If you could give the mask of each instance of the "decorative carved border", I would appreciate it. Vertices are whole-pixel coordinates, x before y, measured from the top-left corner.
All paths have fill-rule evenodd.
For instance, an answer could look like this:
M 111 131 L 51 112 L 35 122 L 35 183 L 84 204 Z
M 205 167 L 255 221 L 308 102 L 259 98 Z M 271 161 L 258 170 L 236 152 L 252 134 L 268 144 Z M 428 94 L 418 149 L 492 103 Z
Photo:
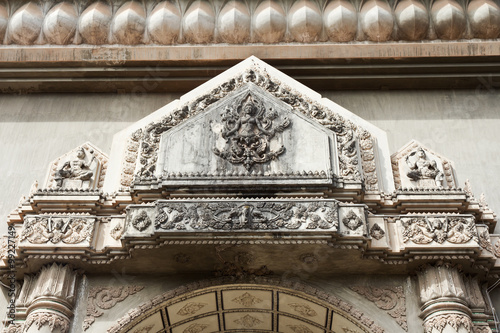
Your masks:
M 253 284 L 259 286 L 265 286 L 287 288 L 297 292 L 303 293 L 310 297 L 314 297 L 331 305 L 338 308 L 354 318 L 366 327 L 371 333 L 385 333 L 384 329 L 376 324 L 374 320 L 371 319 L 348 302 L 342 300 L 331 294 L 308 285 L 299 282 L 282 280 L 277 278 L 265 277 L 259 277 L 253 280 L 246 281 L 237 279 L 233 277 L 221 277 L 215 279 L 198 281 L 193 283 L 187 284 L 159 295 L 131 310 L 124 316 L 116 321 L 116 324 L 108 329 L 106 333 L 121 333 L 125 329 L 131 329 L 130 324 L 147 316 L 149 312 L 159 306 L 163 303 L 176 297 L 186 295 L 184 294 L 211 287 L 229 285 L 237 283 L 240 284 Z
M 294 109 L 315 120 L 320 124 L 336 133 L 340 173 L 340 178 L 358 181 L 364 180 L 367 190 L 378 190 L 374 145 L 374 140 L 370 133 L 322 105 L 305 97 L 284 83 L 277 80 L 273 80 L 269 74 L 254 63 L 252 67 L 244 73 L 226 81 L 218 87 L 197 98 L 192 102 L 178 108 L 169 115 L 149 124 L 142 129 L 134 132 L 130 137 L 126 149 L 126 160 L 122 168 L 122 175 L 120 183 L 124 186 L 131 186 L 130 172 L 134 169 L 136 180 L 155 180 L 156 165 L 161 134 L 189 118 L 202 112 L 210 105 L 218 101 L 245 84 L 252 83 L 258 86 L 290 106 Z M 362 176 L 359 171 L 358 160 L 358 151 L 361 158 Z M 134 150 L 139 145 L 139 151 L 136 157 Z M 136 138 L 141 135 L 140 139 Z

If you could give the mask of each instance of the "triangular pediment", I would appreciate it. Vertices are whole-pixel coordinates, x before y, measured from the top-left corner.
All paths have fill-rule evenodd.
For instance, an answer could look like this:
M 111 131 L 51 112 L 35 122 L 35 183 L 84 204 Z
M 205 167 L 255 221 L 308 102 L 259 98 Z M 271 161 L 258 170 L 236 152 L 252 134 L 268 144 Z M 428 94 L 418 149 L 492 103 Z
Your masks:
M 169 191 L 186 190 L 193 192 L 197 188 L 217 187 L 217 192 L 226 187 L 232 190 L 260 186 L 272 186 L 272 190 L 296 191 L 309 186 L 312 191 L 321 187 L 322 191 L 343 188 L 377 190 L 393 190 L 393 182 L 386 136 L 384 132 L 258 59 L 251 57 L 133 125 L 116 136 L 114 142 L 111 167 L 121 176 L 108 179 L 105 187 L 109 190 L 121 187 L 131 187 L 138 191 L 162 187 Z

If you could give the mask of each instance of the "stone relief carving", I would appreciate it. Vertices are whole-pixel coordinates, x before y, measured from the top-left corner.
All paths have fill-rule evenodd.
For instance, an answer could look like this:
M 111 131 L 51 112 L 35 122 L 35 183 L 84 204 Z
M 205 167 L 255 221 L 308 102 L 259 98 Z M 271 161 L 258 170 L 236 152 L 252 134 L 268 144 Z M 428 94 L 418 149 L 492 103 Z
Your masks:
M 389 315 L 395 319 L 399 326 L 400 326 L 406 331 L 408 331 L 406 312 L 406 299 L 403 287 L 398 286 L 392 287 L 389 286 L 381 288 L 361 286 L 355 286 L 350 289 L 365 297 L 376 305 L 381 309 L 385 310 Z
M 317 316 L 317 313 L 309 305 L 302 303 L 292 303 L 288 304 L 292 309 L 300 314 L 305 317 L 312 317 Z
M 210 105 L 218 101 L 245 84 L 250 82 L 258 86 L 298 111 L 316 120 L 322 125 L 333 131 L 337 136 L 337 151 L 339 160 L 340 178 L 358 181 L 364 180 L 366 189 L 371 190 L 378 189 L 373 138 L 370 133 L 347 120 L 323 106 L 308 100 L 282 82 L 271 78 L 268 73 L 262 70 L 256 64 L 254 67 L 241 75 L 227 81 L 194 101 L 179 108 L 170 115 L 148 125 L 139 132 L 135 132 L 131 137 L 141 136 L 140 140 L 130 139 L 127 150 L 133 149 L 138 141 L 139 152 L 134 163 L 127 161 L 124 167 L 128 170 L 135 170 L 138 161 L 138 170 L 136 176 L 140 179 L 153 179 L 155 175 L 158 150 L 161 134 L 188 118 L 201 112 Z M 122 176 L 122 185 L 130 186 L 132 179 Z M 358 153 L 361 157 L 361 175 L 358 157 Z M 131 160 L 134 154 L 130 154 Z
M 488 326 L 474 326 L 473 329 L 473 333 L 492 333 L 492 331 L 490 327 Z
M 349 229 L 353 231 L 355 231 L 364 224 L 362 219 L 352 210 L 350 210 L 347 214 L 342 220 L 343 224 Z
M 154 324 L 150 325 L 148 325 L 144 327 L 135 330 L 131 333 L 150 333 L 154 327 Z
M 25 240 L 32 244 L 42 244 L 51 243 L 56 244 L 61 242 L 67 244 L 78 244 L 84 242 L 91 242 L 95 219 L 81 216 L 62 217 L 56 216 L 38 216 L 25 218 L 24 224 L 21 233 L 20 240 L 21 242 Z
M 236 320 L 234 320 L 234 324 L 235 323 L 246 328 L 251 328 L 264 322 L 262 322 L 262 321 L 257 318 L 248 314 Z
M 240 252 L 236 254 L 232 260 L 228 260 L 223 257 L 223 252 L 231 246 L 229 245 L 224 246 L 220 245 L 215 247 L 216 255 L 217 259 L 220 261 L 221 265 L 220 267 L 215 267 L 215 276 L 226 276 L 235 278 L 240 279 L 266 276 L 274 274 L 266 267 L 268 266 L 263 265 L 257 268 L 251 268 L 250 265 L 254 259 L 249 252 Z
M 105 310 L 111 309 L 113 307 L 119 302 L 121 302 L 129 296 L 135 294 L 143 289 L 143 286 L 123 286 L 115 287 L 97 286 L 89 288 L 86 316 L 84 320 L 83 329 L 85 331 L 95 322 L 95 318 L 103 315 Z
M 24 324 L 16 323 L 15 324 L 11 324 L 6 328 L 5 333 L 23 333 L 24 331 Z
M 199 333 L 205 330 L 210 325 L 201 324 L 197 323 L 193 323 L 184 330 L 183 333 Z
M 107 166 L 108 157 L 89 143 L 87 143 L 64 155 L 52 163 L 50 168 L 49 175 L 46 186 L 50 188 L 61 189 L 94 189 L 102 187 Z
M 247 292 L 246 292 L 240 296 L 233 299 L 232 301 L 239 304 L 243 305 L 245 307 L 250 307 L 256 304 L 263 302 L 263 300 L 259 299 L 259 298 L 252 295 Z
M 145 211 L 140 211 L 138 215 L 133 218 L 132 223 L 133 227 L 139 231 L 143 231 L 149 227 L 152 223 L 152 222 L 148 215 Z
M 39 330 L 44 326 L 48 325 L 51 332 L 57 329 L 60 333 L 65 333 L 69 331 L 70 323 L 68 319 L 53 312 L 35 312 L 37 313 L 32 313 L 28 316 L 24 325 L 24 330 L 27 331 L 34 323 L 38 330 Z
M 202 303 L 190 302 L 183 306 L 177 313 L 178 315 L 183 316 L 193 315 L 201 309 L 207 305 L 207 303 Z
M 411 170 L 407 173 L 407 177 L 414 181 L 417 181 L 419 187 L 431 187 L 435 186 L 442 187 L 443 185 L 444 174 L 438 168 L 436 161 L 428 158 L 424 150 L 425 149 L 420 148 L 406 156 L 405 161 Z M 433 180 L 435 184 L 429 184 L 426 180 Z
M 125 230 L 123 225 L 122 223 L 118 223 L 115 227 L 111 229 L 110 234 L 112 238 L 118 241 L 121 237 L 123 234 Z
M 444 315 L 437 315 L 425 321 L 424 325 L 425 333 L 431 333 L 435 330 L 440 333 L 442 333 L 446 326 L 451 326 L 454 330 L 458 332 L 460 327 L 463 327 L 466 331 L 470 332 L 472 329 L 472 323 L 471 319 L 467 316 L 458 314 L 448 314 Z
M 313 333 L 310 329 L 303 325 L 287 325 L 293 332 L 298 333 Z
M 385 235 L 385 231 L 377 224 L 379 223 L 376 223 L 371 227 L 370 232 L 370 236 L 375 239 L 378 240 L 382 239 Z
M 403 230 L 403 240 L 405 243 L 411 241 L 417 244 L 428 244 L 434 242 L 442 244 L 446 241 L 456 244 L 463 244 L 468 242 L 471 240 L 478 241 L 478 237 L 477 232 L 473 218 L 467 218 L 455 216 L 439 217 L 429 217 L 425 217 L 405 218 L 401 218 Z
M 228 161 L 233 164 L 242 164 L 249 172 L 255 163 L 265 163 L 276 158 L 280 155 L 285 152 L 285 147 L 281 146 L 275 151 L 270 150 L 270 141 L 276 134 L 281 132 L 291 124 L 287 117 L 279 124 L 273 123 L 277 116 L 275 112 L 271 109 L 267 110 L 261 100 L 249 93 L 244 99 L 225 109 L 221 116 L 224 124 L 224 128 L 221 134 L 226 141 L 226 146 L 222 151 L 214 147 L 214 153 L 218 156 Z
M 485 250 L 489 252 L 494 255 L 495 255 L 495 249 L 494 249 L 492 244 L 491 243 L 490 234 L 487 229 L 483 229 L 482 231 L 478 232 L 479 240 L 479 245 Z
M 173 230 L 294 230 L 300 229 L 319 230 L 323 229 L 336 230 L 338 225 L 337 202 L 330 201 L 320 202 L 279 202 L 217 202 L 195 203 L 157 203 L 158 214 L 155 219 L 155 229 L 160 231 Z
M 142 135 L 142 129 L 139 129 L 132 134 L 129 138 L 127 142 L 125 157 L 122 163 L 122 169 L 120 183 L 123 186 L 128 186 L 132 183 L 133 177 L 135 171 L 136 161 L 138 156 L 140 140 Z
M 496 257 L 500 258 L 500 238 L 495 244 L 494 249 L 494 253 Z

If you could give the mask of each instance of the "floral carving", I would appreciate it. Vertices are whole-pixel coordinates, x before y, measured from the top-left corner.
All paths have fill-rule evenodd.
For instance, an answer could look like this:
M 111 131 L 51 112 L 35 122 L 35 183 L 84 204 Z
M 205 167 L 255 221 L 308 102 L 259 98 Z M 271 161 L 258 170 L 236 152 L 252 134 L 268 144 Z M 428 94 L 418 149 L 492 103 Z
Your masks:
M 83 329 L 86 330 L 95 322 L 95 318 L 103 315 L 105 310 L 111 309 L 113 307 L 119 302 L 123 301 L 130 295 L 135 294 L 143 289 L 143 286 L 126 286 L 112 287 L 98 286 L 96 287 L 91 287 L 89 291 L 86 315 L 83 325 Z
M 123 234 L 124 230 L 122 223 L 118 223 L 112 230 L 111 228 L 110 234 L 113 239 L 118 240 L 120 239 Z
M 492 333 L 492 331 L 490 327 L 488 326 L 474 326 L 473 329 L 473 333 Z
M 300 203 L 291 201 L 287 202 L 268 202 L 217 202 L 195 203 L 159 203 L 157 207 L 158 213 L 155 219 L 155 230 L 162 230 L 277 230 L 282 229 L 286 230 L 305 229 L 324 229 L 335 230 L 338 225 L 337 210 L 337 203 L 333 201 Z
M 370 236 L 375 239 L 378 240 L 382 239 L 384 237 L 385 233 L 385 231 L 376 223 L 375 223 L 370 230 Z
M 378 180 L 376 170 L 373 138 L 370 133 L 323 106 L 315 103 L 303 97 L 285 84 L 271 78 L 268 73 L 255 65 L 253 69 L 248 69 L 244 74 L 234 77 L 206 94 L 179 108 L 160 120 L 146 126 L 140 133 L 134 132 L 129 142 L 129 149 L 135 147 L 135 142 L 138 142 L 139 151 L 134 163 L 127 162 L 124 167 L 131 172 L 136 169 L 136 164 L 139 160 L 137 176 L 141 179 L 155 178 L 156 164 L 158 156 L 158 148 L 161 134 L 188 118 L 200 113 L 208 107 L 249 82 L 253 83 L 296 110 L 316 120 L 321 124 L 337 134 L 337 149 L 339 161 L 340 177 L 344 179 L 360 181 L 364 178 L 366 189 L 371 190 L 378 190 Z M 126 174 L 122 173 L 122 185 L 129 186 L 132 180 Z M 361 169 L 358 160 L 358 151 L 361 156 Z M 135 141 L 131 139 L 137 136 L 141 137 Z M 362 168 L 363 175 L 359 172 Z
M 310 329 L 303 325 L 287 325 L 293 332 L 298 333 L 313 333 Z
M 343 329 L 344 333 L 358 333 L 357 331 L 347 328 L 344 327 Z
M 203 324 L 194 323 L 187 327 L 183 332 L 184 333 L 199 333 L 205 330 L 209 325 Z
M 500 258 L 500 238 L 495 244 L 494 249 L 494 253 L 496 257 Z
M 350 288 L 361 295 L 362 295 L 379 307 L 387 312 L 391 317 L 395 318 L 396 322 L 406 331 L 408 330 L 406 311 L 406 301 L 404 292 L 402 287 L 398 286 L 394 287 L 387 287 L 381 288 L 361 286 L 355 286 Z
M 244 293 L 244 294 L 240 296 L 233 299 L 232 301 L 236 303 L 240 304 L 246 307 L 249 307 L 262 302 L 262 300 L 252 295 L 247 292 Z
M 135 169 L 135 164 L 138 154 L 140 141 L 142 134 L 142 130 L 140 129 L 135 131 L 128 140 L 126 149 L 125 156 L 123 163 L 121 176 L 120 183 L 123 186 L 130 186 L 132 182 Z
M 435 330 L 440 333 L 442 333 L 445 327 L 449 325 L 458 332 L 460 327 L 464 327 L 466 331 L 470 332 L 472 329 L 472 321 L 468 316 L 456 314 L 448 314 L 444 315 L 439 315 L 435 316 L 430 319 L 425 321 L 424 325 L 425 333 L 431 333 Z
M 70 323 L 68 319 L 55 313 L 37 312 L 28 315 L 28 316 L 24 325 L 24 330 L 27 332 L 34 323 L 38 330 L 39 330 L 44 326 L 48 325 L 52 333 L 56 328 L 60 333 L 65 333 L 69 331 Z
M 291 124 L 287 117 L 281 123 L 277 125 L 273 123 L 277 115 L 272 109 L 266 110 L 263 102 L 251 94 L 248 94 L 244 99 L 225 109 L 221 116 L 224 123 L 224 128 L 221 134 L 226 141 L 226 146 L 222 151 L 214 147 L 214 153 L 218 156 L 228 161 L 233 164 L 242 164 L 249 171 L 255 163 L 264 163 L 276 158 L 280 155 L 285 152 L 285 147 L 282 146 L 275 151 L 270 150 L 270 141 L 276 134 L 281 132 Z
M 151 220 L 145 211 L 140 211 L 138 215 L 132 220 L 132 224 L 136 230 L 137 229 L 139 231 L 143 231 L 149 227 L 152 223 Z
M 190 302 L 183 306 L 177 313 L 178 315 L 183 316 L 193 315 L 205 306 L 208 304 L 204 303 L 200 303 Z
M 288 304 L 293 310 L 297 312 L 306 317 L 312 317 L 317 316 L 317 314 L 309 305 L 302 303 L 290 303 L 292 304 Z
M 343 224 L 349 229 L 353 231 L 355 231 L 360 227 L 363 225 L 363 220 L 352 210 L 350 210 L 346 216 L 342 219 Z
M 89 242 L 91 241 L 94 225 L 94 218 L 74 217 L 37 216 L 35 217 L 29 217 L 25 219 L 22 232 L 21 231 L 20 241 L 26 240 L 33 244 L 44 244 L 50 242 L 54 244 L 62 242 L 66 244 L 77 244 L 85 241 Z
M 402 219 L 403 233 L 403 241 L 406 242 L 411 241 L 417 244 L 428 244 L 434 241 L 440 244 L 444 243 L 446 241 L 456 244 L 464 244 L 471 240 L 477 241 L 477 231 L 473 219 L 453 216 L 443 218 L 437 217 L 430 218 L 426 217 L 419 217 L 407 219 Z
M 16 324 L 9 324 L 9 325 L 5 330 L 4 332 L 7 333 L 23 333 L 24 331 L 24 325 L 19 323 L 14 323 Z
M 495 251 L 491 242 L 491 241 L 488 230 L 485 229 L 480 232 L 478 232 L 479 239 L 479 245 L 485 250 L 493 254 L 495 254 Z
M 251 328 L 264 322 L 248 314 L 243 317 L 234 321 L 234 323 L 235 323 L 246 328 Z
M 150 324 L 152 325 L 148 325 L 137 329 L 132 332 L 133 333 L 150 333 L 153 328 L 154 328 L 154 324 Z

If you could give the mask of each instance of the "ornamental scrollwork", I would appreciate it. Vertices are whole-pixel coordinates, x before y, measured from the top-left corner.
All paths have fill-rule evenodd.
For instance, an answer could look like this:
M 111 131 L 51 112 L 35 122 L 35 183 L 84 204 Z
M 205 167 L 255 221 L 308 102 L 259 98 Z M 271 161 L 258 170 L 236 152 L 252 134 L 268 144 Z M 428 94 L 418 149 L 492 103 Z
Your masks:
M 50 331 L 52 332 L 56 330 L 62 333 L 66 333 L 69 331 L 70 323 L 69 319 L 55 313 L 40 312 L 32 313 L 27 317 L 24 327 L 26 333 L 34 323 L 39 331 L 43 326 L 49 326 Z
M 403 228 L 402 232 L 403 236 L 403 240 L 405 243 L 411 241 L 417 244 L 428 244 L 434 242 L 442 244 L 446 241 L 455 244 L 463 244 L 473 240 L 478 241 L 478 236 L 474 221 L 472 218 L 450 216 L 448 217 L 418 217 L 407 219 L 402 219 L 402 224 Z
M 142 232 L 146 229 L 152 224 L 151 220 L 145 211 L 141 211 L 138 215 L 133 218 L 132 223 L 133 227 L 137 230 Z
M 445 327 L 449 325 L 458 333 L 460 327 L 463 327 L 467 332 L 471 332 L 472 328 L 472 321 L 468 316 L 456 314 L 447 314 L 445 315 L 439 315 L 435 316 L 430 319 L 425 321 L 424 325 L 425 333 L 430 333 L 436 331 L 442 333 Z
M 350 210 L 342 220 L 343 224 L 349 229 L 353 231 L 355 231 L 360 227 L 363 225 L 363 220 L 352 210 Z
M 162 230 L 277 230 L 281 229 L 286 230 L 308 229 L 312 230 L 323 229 L 334 230 L 338 227 L 337 202 L 320 202 L 300 203 L 291 201 L 289 202 L 216 202 L 194 203 L 158 203 L 158 214 L 155 219 L 155 230 Z
M 213 150 L 216 155 L 236 165 L 242 164 L 249 171 L 255 163 L 265 163 L 276 158 L 286 151 L 283 145 L 273 152 L 270 148 L 270 140 L 278 133 L 282 132 L 291 124 L 287 117 L 279 124 L 275 124 L 278 114 L 271 109 L 267 110 L 262 101 L 249 93 L 242 101 L 226 108 L 221 115 L 224 126 L 221 135 L 226 141 L 226 147 L 221 150 L 214 148 Z
M 61 242 L 67 244 L 78 244 L 85 241 L 89 242 L 91 241 L 94 225 L 94 218 L 77 217 L 37 216 L 35 217 L 29 217 L 25 219 L 23 228 L 20 237 L 20 241 L 26 240 L 30 243 L 35 244 L 40 244 L 51 243 L 56 244 Z

